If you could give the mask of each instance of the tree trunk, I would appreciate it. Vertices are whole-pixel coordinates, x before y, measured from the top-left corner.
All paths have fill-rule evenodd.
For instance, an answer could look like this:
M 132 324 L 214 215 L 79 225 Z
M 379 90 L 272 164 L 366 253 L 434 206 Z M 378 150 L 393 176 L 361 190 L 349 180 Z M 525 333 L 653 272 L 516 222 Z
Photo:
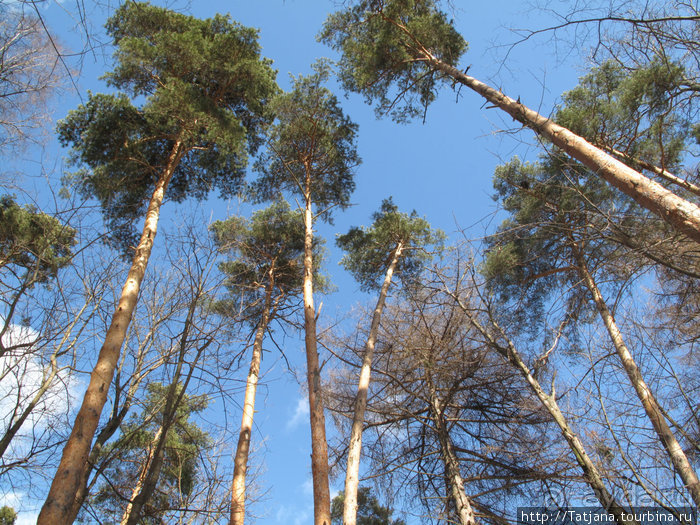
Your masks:
M 199 347 L 197 355 L 190 365 L 189 372 L 178 394 L 178 387 L 187 350 L 189 332 L 192 325 L 198 301 L 203 291 L 200 282 L 200 286 L 189 304 L 187 315 L 179 343 L 179 351 L 177 364 L 167 393 L 163 413 L 160 434 L 154 441 L 154 448 L 153 459 L 147 465 L 144 478 L 138 491 L 134 493 L 129 506 L 129 511 L 122 520 L 122 525 L 137 525 L 144 505 L 149 501 L 155 489 L 159 479 L 164 459 L 166 442 L 168 433 L 177 420 L 176 413 L 185 394 L 195 366 L 202 352 L 209 344 L 210 340 Z
M 306 350 L 308 393 L 309 400 L 312 454 L 311 453 L 314 506 L 314 525 L 330 525 L 330 498 L 328 456 L 321 386 L 320 370 L 316 336 L 316 314 L 313 297 L 313 216 L 311 206 L 310 183 L 310 176 L 307 169 L 306 181 L 305 212 L 304 221 L 305 227 L 303 297 L 304 307 L 305 343 Z
M 234 462 L 234 471 L 232 485 L 232 495 L 229 525 L 243 525 L 245 514 L 245 494 L 247 466 L 252 432 L 256 393 L 262 355 L 262 347 L 265 333 L 269 323 L 272 304 L 272 294 L 274 283 L 274 267 L 269 270 L 270 281 L 266 289 L 264 309 L 256 332 L 248 377 L 247 377 L 241 426 Z
M 431 386 L 431 411 L 433 414 L 433 420 L 440 445 L 441 453 L 446 471 L 453 502 L 460 521 L 460 525 L 476 525 L 473 509 L 464 489 L 464 483 L 460 473 L 459 462 L 445 422 L 444 415 L 434 391 Z
M 88 460 L 85 464 L 81 473 L 80 485 L 70 509 L 67 522 L 71 523 L 74 522 L 90 490 L 101 470 L 105 468 L 107 464 L 102 464 L 98 470 L 97 474 L 90 484 L 90 476 L 105 444 L 114 434 L 119 428 L 129 411 L 139 386 L 143 377 L 140 372 L 143 361 L 143 353 L 139 351 L 136 368 L 134 374 L 138 378 L 131 383 L 128 390 L 123 404 L 121 408 L 117 410 L 116 399 L 112 416 L 98 433 L 89 455 Z
M 632 198 L 635 202 L 659 216 L 673 227 L 694 240 L 700 243 L 700 207 L 680 197 L 596 147 L 576 134 L 489 86 L 436 58 L 426 50 L 421 50 L 421 56 L 435 68 L 476 92 L 484 98 L 512 116 L 515 120 L 532 129 L 546 138 L 563 151 L 586 166 L 610 184 Z
M 371 372 L 371 367 L 377 334 L 386 298 L 393 274 L 404 247 L 401 242 L 395 248 L 391 262 L 386 272 L 385 277 L 373 315 L 369 334 L 366 343 L 364 356 L 358 384 L 358 390 L 354 405 L 354 413 L 348 455 L 344 494 L 343 525 L 356 525 L 358 503 L 357 497 L 359 482 L 359 466 L 364 418 Z
M 154 436 L 152 441 L 148 448 L 146 459 L 141 466 L 137 480 L 132 491 L 132 495 L 121 518 L 120 525 L 126 525 L 133 513 L 133 504 L 139 494 L 141 493 L 149 471 L 155 460 L 158 446 L 163 434 L 163 425 L 161 425 Z
M 569 424 L 559 407 L 554 392 L 550 395 L 543 390 L 539 382 L 534 376 L 511 341 L 506 337 L 507 348 L 502 347 L 489 332 L 473 317 L 471 313 L 459 299 L 455 298 L 461 307 L 469 317 L 472 324 L 486 339 L 490 346 L 496 350 L 504 358 L 520 372 L 542 404 L 552 417 L 557 425 L 583 472 L 585 481 L 593 491 L 601 506 L 614 516 L 617 522 L 626 525 L 636 525 L 636 521 L 624 519 L 628 514 L 608 490 L 599 471 L 588 455 L 580 439 Z M 492 324 L 503 334 L 503 332 L 496 322 L 492 320 Z
M 37 525 L 66 525 L 72 522 L 70 518 L 71 508 L 79 490 L 84 470 L 103 407 L 106 401 L 123 342 L 137 302 L 140 286 L 144 276 L 155 238 L 160 210 L 166 189 L 183 154 L 181 135 L 173 146 L 165 169 L 157 182 L 147 210 L 143 232 L 117 306 L 93 371 L 80 409 L 78 413 L 70 435 L 64 447 L 62 457 L 45 502 L 38 518 Z
M 638 367 L 623 339 L 612 314 L 608 308 L 592 276 L 587 267 L 582 251 L 576 243 L 572 243 L 572 251 L 578 265 L 579 274 L 591 294 L 597 309 L 603 321 L 622 364 L 635 391 L 661 442 L 666 450 L 677 473 L 687 488 L 696 506 L 700 506 L 700 482 L 686 455 L 668 425 L 661 409 L 654 395 L 646 384 Z
M 636 158 L 623 152 L 602 144 L 598 145 L 598 147 L 611 154 L 621 158 L 629 162 L 637 165 L 657 175 L 665 180 L 685 189 L 697 196 L 700 196 L 700 187 L 686 180 L 679 177 L 660 167 L 654 165 L 641 159 Z

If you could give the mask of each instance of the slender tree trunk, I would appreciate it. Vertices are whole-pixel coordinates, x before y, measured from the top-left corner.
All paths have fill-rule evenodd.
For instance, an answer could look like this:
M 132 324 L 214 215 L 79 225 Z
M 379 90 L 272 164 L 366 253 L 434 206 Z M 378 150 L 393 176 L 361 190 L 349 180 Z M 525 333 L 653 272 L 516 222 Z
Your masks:
M 149 446 L 147 451 L 147 455 L 143 463 L 142 463 L 138 478 L 132 491 L 132 495 L 121 518 L 120 525 L 126 525 L 133 512 L 133 504 L 139 494 L 142 492 L 144 484 L 156 457 L 158 446 L 163 435 L 164 427 L 161 425 L 154 436 L 152 441 Z
M 628 514 L 608 490 L 599 471 L 587 453 L 582 442 L 567 421 L 559 407 L 554 392 L 547 394 L 524 361 L 510 339 L 506 338 L 507 344 L 506 348 L 500 345 L 490 333 L 475 319 L 470 311 L 462 301 L 453 295 L 474 326 L 485 338 L 489 344 L 493 348 L 504 358 L 520 372 L 542 404 L 552 417 L 557 425 L 583 472 L 585 481 L 593 491 L 601 506 L 614 516 L 617 522 L 626 525 L 636 525 L 636 521 L 624 519 Z M 505 337 L 500 327 L 496 322 L 492 320 L 494 327 Z
M 440 445 L 441 452 L 447 475 L 454 505 L 460 521 L 460 525 L 475 525 L 476 523 L 474 512 L 468 497 L 466 496 L 463 479 L 460 472 L 459 464 L 449 432 L 446 425 L 442 409 L 433 389 L 431 387 L 431 411 L 433 414 L 433 420 Z
M 676 229 L 700 243 L 700 207 L 680 197 L 596 147 L 581 137 L 497 90 L 434 57 L 428 50 L 420 49 L 421 56 L 435 68 L 476 92 L 484 98 L 512 116 L 515 120 L 532 129 L 546 138 L 563 151 L 586 166 L 610 184 L 632 198 L 635 202 L 659 216 Z
M 250 366 L 246 384 L 241 427 L 234 462 L 234 471 L 232 485 L 232 495 L 229 525 L 244 525 L 245 512 L 246 477 L 254 414 L 257 384 L 259 378 L 264 336 L 269 323 L 272 304 L 272 294 L 274 283 L 274 266 L 269 271 L 270 281 L 266 289 L 264 309 L 256 332 Z
M 70 523 L 71 508 L 79 490 L 84 470 L 103 407 L 106 401 L 123 342 L 137 302 L 140 286 L 144 276 L 155 238 L 160 210 L 166 189 L 183 154 L 181 135 L 174 143 L 165 169 L 157 182 L 147 210 L 143 232 L 117 306 L 93 371 L 80 409 L 78 413 L 70 435 L 64 447 L 62 457 L 45 502 L 38 518 L 37 525 L 66 525 Z
M 696 505 L 700 507 L 700 482 L 695 471 L 667 423 L 664 415 L 654 395 L 646 384 L 636 363 L 625 343 L 614 319 L 586 264 L 583 254 L 578 244 L 574 242 L 572 246 L 572 251 L 578 265 L 579 274 L 590 293 L 612 341 L 616 351 L 632 385 L 635 390 L 652 425 L 668 454 L 676 472 L 682 480 Z
M 386 272 L 385 277 L 373 315 L 369 334 L 366 343 L 364 356 L 358 384 L 358 390 L 354 405 L 354 413 L 348 455 L 344 494 L 343 525 L 356 525 L 358 503 L 357 497 L 359 482 L 359 467 L 362 438 L 362 433 L 371 373 L 371 367 L 377 334 L 386 298 L 396 266 L 404 248 L 401 242 L 395 248 L 391 262 Z
M 313 217 L 310 191 L 311 183 L 309 171 L 307 169 L 306 182 L 305 211 L 304 221 L 305 225 L 304 267 L 303 292 L 308 392 L 309 399 L 312 453 L 311 455 L 314 503 L 314 525 L 330 525 L 330 498 L 328 456 L 321 386 L 319 359 L 317 347 L 316 320 L 316 314 L 313 297 Z
M 144 505 L 149 501 L 158 483 L 164 459 L 166 442 L 168 433 L 177 420 L 176 413 L 185 394 L 195 366 L 201 354 L 211 341 L 205 342 L 198 350 L 197 356 L 191 364 L 188 374 L 178 393 L 178 387 L 187 350 L 187 346 L 190 329 L 192 325 L 198 301 L 203 291 L 201 284 L 189 305 L 185 323 L 179 342 L 179 351 L 177 363 L 167 394 L 162 414 L 162 422 L 160 434 L 154 441 L 154 448 L 153 459 L 147 465 L 144 478 L 138 492 L 134 492 L 134 496 L 131 501 L 129 511 L 122 520 L 122 525 L 137 525 Z

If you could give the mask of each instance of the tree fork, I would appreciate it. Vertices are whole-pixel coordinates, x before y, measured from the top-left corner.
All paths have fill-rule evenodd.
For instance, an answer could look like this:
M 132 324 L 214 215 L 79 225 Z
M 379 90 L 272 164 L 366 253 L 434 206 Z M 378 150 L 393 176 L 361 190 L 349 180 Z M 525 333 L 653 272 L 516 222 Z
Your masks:
M 160 209 L 167 188 L 175 169 L 183 155 L 183 138 L 182 133 L 177 137 L 171 150 L 165 170 L 157 182 L 146 213 L 143 231 L 109 328 L 107 332 L 80 409 L 77 415 L 70 435 L 64 447 L 62 456 L 48 494 L 37 521 L 37 525 L 67 525 L 72 523 L 71 508 L 79 490 L 84 470 L 103 407 L 106 403 L 109 390 L 129 323 L 136 305 L 141 283 L 143 279 L 156 235 Z

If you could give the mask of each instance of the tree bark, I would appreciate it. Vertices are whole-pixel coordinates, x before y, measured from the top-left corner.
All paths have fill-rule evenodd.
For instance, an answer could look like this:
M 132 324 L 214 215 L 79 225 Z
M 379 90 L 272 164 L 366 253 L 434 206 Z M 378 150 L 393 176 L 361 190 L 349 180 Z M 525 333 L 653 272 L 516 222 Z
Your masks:
M 638 367 L 631 353 L 627 347 L 618 328 L 613 315 L 610 311 L 587 266 L 581 249 L 577 243 L 572 242 L 572 251 L 578 265 L 579 274 L 592 297 L 626 373 L 656 433 L 666 450 L 677 473 L 687 488 L 696 506 L 700 506 L 700 480 L 670 428 L 654 395 L 646 384 Z
M 172 147 L 166 166 L 157 183 L 148 206 L 142 235 L 113 317 L 95 366 L 91 375 L 89 384 L 69 437 L 64 447 L 62 457 L 45 502 L 38 518 L 37 525 L 66 525 L 70 523 L 71 508 L 79 490 L 84 470 L 102 410 L 105 404 L 129 323 L 136 305 L 140 288 L 152 249 L 156 233 L 160 210 L 166 189 L 183 154 L 183 138 L 179 136 Z
M 433 420 L 440 445 L 441 453 L 445 467 L 452 496 L 453 501 L 460 521 L 460 525 L 476 525 L 475 515 L 469 499 L 466 495 L 464 488 L 464 483 L 460 472 L 459 463 L 445 421 L 442 409 L 434 391 L 431 394 L 431 411 L 433 414 Z
M 306 175 L 305 202 L 305 213 L 304 217 L 305 229 L 304 264 L 303 295 L 304 309 L 305 341 L 307 365 L 307 376 L 310 417 L 312 453 L 311 455 L 314 503 L 314 525 L 330 525 L 330 498 L 328 456 L 322 395 L 316 328 L 316 312 L 314 307 L 313 290 L 313 218 L 310 188 L 311 184 L 310 172 L 307 167 Z
M 126 525 L 133 513 L 133 508 L 134 502 L 142 491 L 149 471 L 155 460 L 158 446 L 163 434 L 164 427 L 161 425 L 154 436 L 152 441 L 148 448 L 146 459 L 143 463 L 139 472 L 139 476 L 132 491 L 132 495 L 121 518 L 120 525 Z
M 610 184 L 630 197 L 637 203 L 660 217 L 676 229 L 696 241 L 700 243 L 700 207 L 680 197 L 596 147 L 581 137 L 497 90 L 434 57 L 428 50 L 421 49 L 422 58 L 438 70 L 474 91 L 510 115 L 517 121 L 545 137 L 556 146 L 583 164 Z
M 348 455 L 344 494 L 343 525 L 356 525 L 358 504 L 357 497 L 359 482 L 359 467 L 362 438 L 362 433 L 371 373 L 371 367 L 377 334 L 386 298 L 396 266 L 404 248 L 401 242 L 395 248 L 390 264 L 387 269 L 374 312 L 366 345 L 358 385 L 358 390 L 354 405 L 354 413 Z
M 272 304 L 272 294 L 274 283 L 274 265 L 269 272 L 270 281 L 266 289 L 264 308 L 261 319 L 257 327 L 246 385 L 241 426 L 234 462 L 234 471 L 232 485 L 232 495 L 229 525 L 243 525 L 245 514 L 245 498 L 246 476 L 254 414 L 256 392 L 260 369 L 264 336 L 269 323 Z

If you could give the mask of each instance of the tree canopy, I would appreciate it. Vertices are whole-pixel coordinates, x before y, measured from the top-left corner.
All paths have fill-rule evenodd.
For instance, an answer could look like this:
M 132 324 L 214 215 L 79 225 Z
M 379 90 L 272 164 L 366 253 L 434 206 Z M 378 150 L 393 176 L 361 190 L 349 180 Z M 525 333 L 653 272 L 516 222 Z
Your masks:
M 266 105 L 278 90 L 270 60 L 261 58 L 256 31 L 242 26 L 221 15 L 203 20 L 144 3 L 130 2 L 121 6 L 108 21 L 108 32 L 117 47 L 114 70 L 105 76 L 109 85 L 124 91 L 116 94 L 90 94 L 88 102 L 72 112 L 58 124 L 58 136 L 63 145 L 72 147 L 72 163 L 80 169 L 71 177 L 81 193 L 99 200 L 115 241 L 125 248 L 135 244 L 134 220 L 142 216 L 154 185 L 167 163 L 175 144 L 182 142 L 182 158 L 175 168 L 168 190 L 168 197 L 177 203 L 190 196 L 202 198 L 215 188 L 229 196 L 239 190 L 249 154 L 260 146 L 262 128 L 270 118 Z

